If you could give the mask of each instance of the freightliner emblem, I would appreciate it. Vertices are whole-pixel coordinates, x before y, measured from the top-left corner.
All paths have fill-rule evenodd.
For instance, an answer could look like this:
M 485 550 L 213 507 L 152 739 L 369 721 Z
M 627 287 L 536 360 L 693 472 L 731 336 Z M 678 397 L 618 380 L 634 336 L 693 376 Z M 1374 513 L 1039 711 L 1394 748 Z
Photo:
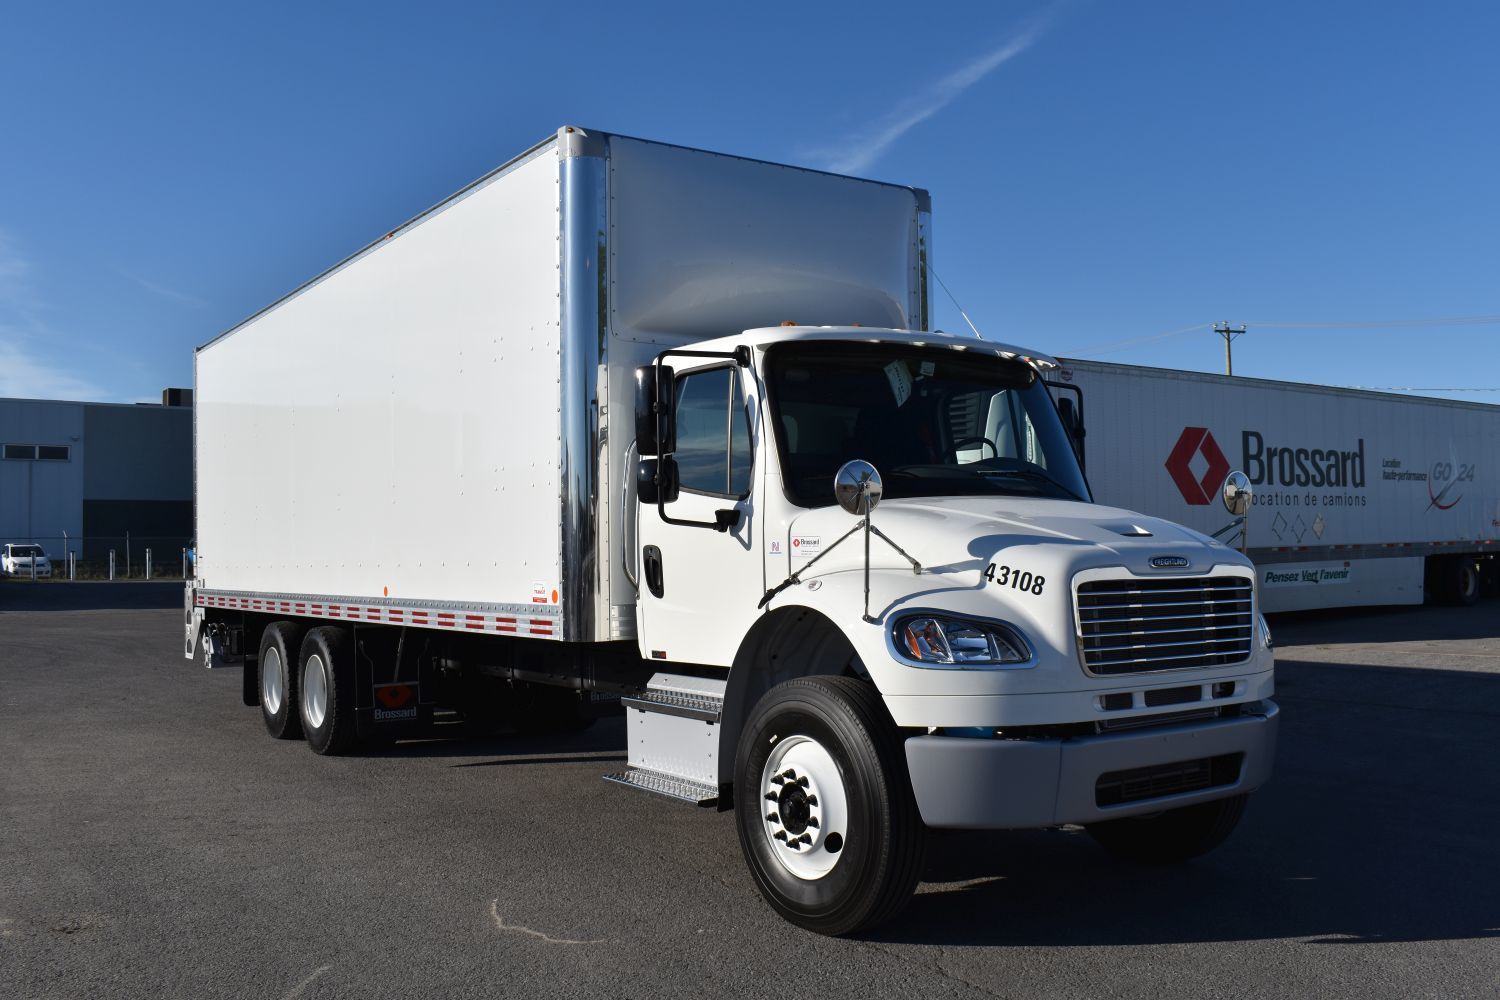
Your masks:
M 1150 558 L 1150 564 L 1153 568 L 1162 569 L 1184 569 L 1190 567 L 1190 561 L 1186 557 L 1173 555 L 1165 555 Z

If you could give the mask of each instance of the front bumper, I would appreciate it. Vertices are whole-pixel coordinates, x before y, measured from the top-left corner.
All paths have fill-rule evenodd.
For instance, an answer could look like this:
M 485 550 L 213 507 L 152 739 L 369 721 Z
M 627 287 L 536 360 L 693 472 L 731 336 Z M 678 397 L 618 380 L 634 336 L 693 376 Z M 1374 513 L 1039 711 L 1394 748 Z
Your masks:
M 1279 709 L 1267 700 L 1252 715 L 1138 731 L 1059 739 L 1018 740 L 920 736 L 906 740 L 906 752 L 912 787 L 924 822 L 930 827 L 980 829 L 1029 828 L 1093 822 L 1160 811 L 1252 791 L 1269 779 L 1275 750 Z M 1100 784 L 1100 777 L 1187 762 L 1236 760 L 1238 765 L 1230 780 L 1222 780 L 1224 771 L 1215 764 L 1212 786 L 1138 798 L 1110 805 L 1114 792 Z M 1134 795 L 1150 780 L 1143 775 Z M 1118 786 L 1113 778 L 1105 786 Z

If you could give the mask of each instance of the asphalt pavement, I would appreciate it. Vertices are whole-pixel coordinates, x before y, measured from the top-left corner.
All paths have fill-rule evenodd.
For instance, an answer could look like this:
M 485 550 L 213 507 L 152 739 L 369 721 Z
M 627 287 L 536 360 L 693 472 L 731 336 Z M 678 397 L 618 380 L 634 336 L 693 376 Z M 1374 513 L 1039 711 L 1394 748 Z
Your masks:
M 1308 615 L 1275 619 L 1282 721 L 1278 770 L 1228 844 L 1206 858 L 1165 871 L 1115 863 L 1079 831 L 934 835 L 921 893 L 896 921 L 860 939 L 822 939 L 783 922 L 759 899 L 740 856 L 731 815 L 684 806 L 600 781 L 624 763 L 624 720 L 607 718 L 585 733 L 547 739 L 449 726 L 432 738 L 350 758 L 318 758 L 302 743 L 270 740 L 255 710 L 241 706 L 239 669 L 207 671 L 181 657 L 181 591 L 178 585 L 0 584 L 0 997 L 746 997 L 812 1000 L 841 997 L 1497 997 L 1500 983 L 1500 602 L 1469 609 L 1405 608 Z

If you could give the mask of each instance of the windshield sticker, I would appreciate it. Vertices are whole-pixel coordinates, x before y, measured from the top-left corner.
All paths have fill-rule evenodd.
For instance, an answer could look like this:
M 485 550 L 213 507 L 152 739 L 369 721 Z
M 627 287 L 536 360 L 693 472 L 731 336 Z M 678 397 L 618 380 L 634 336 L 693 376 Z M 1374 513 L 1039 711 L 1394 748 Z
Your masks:
M 935 362 L 931 361 L 921 361 L 919 368 L 919 375 L 923 377 L 935 375 Z
M 912 383 L 910 373 L 904 363 L 898 360 L 887 364 L 883 369 L 889 382 L 898 407 L 902 406 L 911 397 Z

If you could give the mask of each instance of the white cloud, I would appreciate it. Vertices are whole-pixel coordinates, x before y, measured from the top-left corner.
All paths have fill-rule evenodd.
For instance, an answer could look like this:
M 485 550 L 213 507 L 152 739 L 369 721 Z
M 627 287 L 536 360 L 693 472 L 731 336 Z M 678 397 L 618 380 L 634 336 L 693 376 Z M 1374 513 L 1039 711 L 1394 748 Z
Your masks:
M 0 397 L 91 400 L 105 398 L 105 393 L 96 385 L 78 376 L 69 367 L 48 361 L 38 349 L 40 342 L 57 343 L 60 338 L 40 317 L 41 305 L 32 288 L 30 262 L 21 252 L 15 239 L 0 229 Z
M 899 102 L 892 110 L 865 129 L 848 136 L 837 146 L 812 153 L 813 160 L 825 169 L 838 173 L 861 174 L 888 151 L 890 147 L 912 128 L 935 115 L 962 94 L 999 67 L 1030 48 L 1051 25 L 1051 16 L 1043 15 L 1029 21 L 1001 44 L 929 85 L 918 93 Z
M 201 307 L 208 304 L 199 297 L 170 288 L 148 280 L 126 271 L 120 271 L 121 274 L 144 289 L 158 296 L 186 304 Z

